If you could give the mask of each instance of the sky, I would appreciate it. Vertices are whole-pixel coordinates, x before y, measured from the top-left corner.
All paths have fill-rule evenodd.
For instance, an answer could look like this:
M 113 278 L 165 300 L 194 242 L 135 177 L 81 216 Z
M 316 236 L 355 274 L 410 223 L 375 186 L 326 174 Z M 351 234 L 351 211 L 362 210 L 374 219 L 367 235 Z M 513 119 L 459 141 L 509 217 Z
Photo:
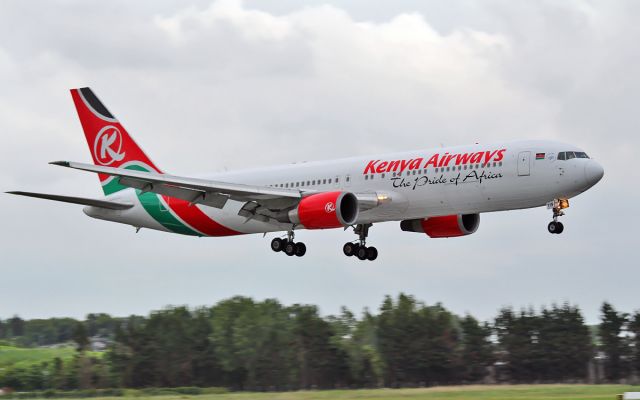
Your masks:
M 102 195 L 96 176 L 48 165 L 51 160 L 91 161 L 68 89 L 90 85 L 161 169 L 179 175 L 453 145 L 521 139 L 550 139 L 576 144 L 605 167 L 605 176 L 597 186 L 570 201 L 563 235 L 550 235 L 545 228 L 552 215 L 544 208 L 483 214 L 478 232 L 464 238 L 438 239 L 401 231 L 397 222 L 374 225 L 368 242 L 381 252 L 377 262 L 362 262 L 342 255 L 342 244 L 356 237 L 348 230 L 301 232 L 295 237 L 309 248 L 304 258 L 287 258 L 268 249 L 273 234 L 226 238 L 184 237 L 89 219 L 78 206 L 0 194 L 0 318 L 70 316 L 80 318 L 93 311 L 119 315 L 144 314 L 167 305 L 205 306 L 235 295 L 278 299 L 285 304 L 318 304 L 323 315 L 336 314 L 343 305 L 358 313 L 366 307 L 376 312 L 386 294 L 409 293 L 428 304 L 439 302 L 452 311 L 490 321 L 502 306 L 537 307 L 568 301 L 581 307 L 588 323 L 598 322 L 600 305 L 605 299 L 626 313 L 640 308 L 640 264 L 637 260 L 640 190 L 640 171 L 634 160 L 639 150 L 640 58 L 640 1 L 373 1 L 218 0 L 214 1 L 0 1 L 0 191 L 21 190 L 93 197 Z

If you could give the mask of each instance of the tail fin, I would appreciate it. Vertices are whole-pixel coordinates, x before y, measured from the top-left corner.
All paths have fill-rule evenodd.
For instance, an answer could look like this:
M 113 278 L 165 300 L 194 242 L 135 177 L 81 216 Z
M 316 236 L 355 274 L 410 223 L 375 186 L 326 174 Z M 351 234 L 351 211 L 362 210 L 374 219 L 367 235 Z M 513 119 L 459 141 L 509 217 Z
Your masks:
M 162 173 L 153 163 L 128 133 L 125 129 L 96 96 L 89 87 L 75 89 L 71 89 L 71 94 L 95 165 L 99 165 L 132 169 L 150 172 Z M 108 175 L 98 174 L 105 196 L 126 188 Z

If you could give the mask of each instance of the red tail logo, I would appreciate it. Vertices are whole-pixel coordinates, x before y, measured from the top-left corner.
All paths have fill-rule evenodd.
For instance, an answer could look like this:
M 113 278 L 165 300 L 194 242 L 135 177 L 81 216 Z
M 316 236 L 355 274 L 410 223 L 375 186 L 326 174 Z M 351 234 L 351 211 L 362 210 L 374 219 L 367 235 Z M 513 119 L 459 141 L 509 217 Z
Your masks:
M 89 147 L 95 164 L 120 168 L 125 168 L 131 165 L 136 165 L 150 171 L 161 172 L 151 161 L 133 139 L 122 125 L 97 97 L 90 88 L 71 89 L 72 97 Z M 109 178 L 105 175 L 99 175 L 102 183 Z
M 123 143 L 122 135 L 118 128 L 112 125 L 109 125 L 102 128 L 97 134 L 94 142 L 93 151 L 94 159 L 100 164 L 107 166 L 115 162 L 123 160 L 126 154 L 125 152 L 121 152 Z

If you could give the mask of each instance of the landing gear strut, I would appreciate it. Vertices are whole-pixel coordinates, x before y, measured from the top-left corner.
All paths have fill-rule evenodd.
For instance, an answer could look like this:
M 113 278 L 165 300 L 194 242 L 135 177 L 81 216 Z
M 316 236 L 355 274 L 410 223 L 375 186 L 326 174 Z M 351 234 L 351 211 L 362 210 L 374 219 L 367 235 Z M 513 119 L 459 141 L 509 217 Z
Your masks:
M 355 255 L 359 260 L 368 260 L 372 261 L 376 259 L 378 255 L 378 250 L 374 247 L 366 247 L 366 239 L 368 235 L 368 231 L 372 224 L 359 224 L 354 227 L 354 233 L 359 236 L 357 243 L 349 242 L 345 243 L 343 247 L 343 251 L 346 256 L 350 257 Z
M 548 208 L 552 208 L 553 212 L 553 220 L 548 225 L 548 231 L 553 234 L 558 234 L 562 233 L 564 229 L 564 225 L 560 222 L 558 220 L 559 217 L 565 215 L 565 214 L 562 210 L 569 207 L 569 203 L 567 199 L 557 199 L 550 203 Z
M 306 245 L 302 242 L 294 242 L 294 235 L 293 231 L 287 231 L 287 238 L 274 238 L 271 242 L 271 248 L 274 252 L 278 252 L 282 251 L 289 256 L 294 256 L 303 257 L 306 253 Z

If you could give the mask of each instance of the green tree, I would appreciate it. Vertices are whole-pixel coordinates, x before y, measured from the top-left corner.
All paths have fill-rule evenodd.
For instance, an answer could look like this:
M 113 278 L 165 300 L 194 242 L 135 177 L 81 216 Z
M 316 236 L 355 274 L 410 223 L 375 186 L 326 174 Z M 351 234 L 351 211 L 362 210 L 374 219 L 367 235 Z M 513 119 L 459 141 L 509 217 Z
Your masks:
M 381 357 L 385 365 L 385 385 L 394 387 L 402 385 L 435 384 L 443 384 L 454 382 L 456 378 L 455 373 L 459 363 L 459 352 L 460 336 L 459 331 L 455 325 L 455 317 L 439 304 L 429 307 L 415 301 L 413 297 L 404 294 L 400 294 L 395 304 L 391 298 L 387 296 L 382 304 L 378 318 L 378 346 Z
M 462 353 L 461 357 L 463 373 L 462 378 L 469 382 L 476 382 L 481 380 L 487 376 L 488 368 L 494 361 L 493 352 L 493 347 L 490 339 L 491 333 L 491 328 L 486 324 L 480 324 L 475 318 L 470 315 L 466 315 L 460 322 L 462 330 Z
M 632 364 L 635 371 L 636 375 L 640 375 L 640 310 L 637 310 L 630 319 L 629 326 L 629 330 L 633 335 L 633 345 Z
M 24 333 L 24 325 L 25 323 L 23 319 L 16 315 L 13 316 L 13 317 L 9 319 L 7 323 L 8 323 L 10 332 L 10 337 L 15 337 L 22 336 Z
M 579 309 L 565 302 L 562 306 L 554 305 L 549 309 L 543 308 L 540 318 L 541 322 L 538 334 L 538 341 L 540 350 L 542 371 L 541 378 L 547 381 L 561 381 L 567 379 L 585 379 L 587 375 L 587 365 L 593 354 L 590 331 L 586 325 Z
M 605 367 L 605 376 L 611 381 L 617 381 L 626 375 L 626 366 L 624 360 L 627 350 L 622 334 L 628 320 L 628 314 L 617 312 L 611 304 L 604 302 L 601 307 L 601 322 L 599 328 L 599 334 L 602 345 L 601 347 L 606 356 Z
M 77 322 L 73 335 L 73 339 L 76 344 L 76 349 L 80 352 L 84 352 L 88 348 L 89 344 L 89 339 L 87 335 L 87 331 L 84 324 L 81 322 Z

